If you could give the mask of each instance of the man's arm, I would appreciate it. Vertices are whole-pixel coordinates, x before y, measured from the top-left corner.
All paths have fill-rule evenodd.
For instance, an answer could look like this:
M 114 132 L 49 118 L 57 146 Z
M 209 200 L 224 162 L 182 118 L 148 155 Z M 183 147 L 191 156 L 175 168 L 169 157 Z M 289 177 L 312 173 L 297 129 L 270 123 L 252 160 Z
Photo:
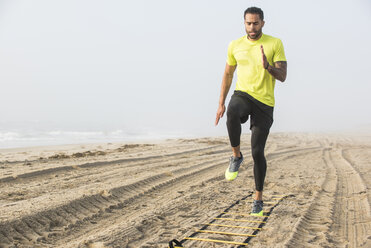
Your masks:
M 267 71 L 274 77 L 280 81 L 283 82 L 285 81 L 287 73 L 287 62 L 285 61 L 278 61 L 274 63 L 274 67 L 268 64 L 266 68 L 267 68 Z
M 226 64 L 226 65 L 222 81 L 220 96 L 219 101 L 219 105 L 216 116 L 215 125 L 217 125 L 221 117 L 222 118 L 223 117 L 225 110 L 225 101 L 231 85 L 232 83 L 233 75 L 236 68 L 236 64 L 235 66 L 232 66 L 227 63 Z
M 263 66 L 273 77 L 282 82 L 284 82 L 286 78 L 287 72 L 287 62 L 285 61 L 278 61 L 274 63 L 274 66 L 269 65 L 269 64 L 265 55 L 263 46 L 261 44 L 262 60 Z

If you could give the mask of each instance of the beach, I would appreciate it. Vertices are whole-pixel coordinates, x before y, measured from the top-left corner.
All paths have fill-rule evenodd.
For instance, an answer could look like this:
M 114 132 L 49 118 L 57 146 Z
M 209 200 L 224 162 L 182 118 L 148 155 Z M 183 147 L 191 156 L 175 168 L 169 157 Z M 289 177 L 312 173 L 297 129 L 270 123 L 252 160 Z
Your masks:
M 228 137 L 209 137 L 189 139 L 172 139 L 150 142 L 85 144 L 7 149 L 0 149 L 0 247 L 105 247 L 152 248 L 167 247 L 171 239 L 183 240 L 183 247 L 239 247 L 233 244 L 183 239 L 191 236 L 202 239 L 247 243 L 249 247 L 371 247 L 371 136 L 298 133 L 271 133 L 268 139 L 265 152 L 268 165 L 263 200 L 274 202 L 264 207 L 268 214 L 261 228 L 259 223 L 237 222 L 243 220 L 256 220 L 244 215 L 250 212 L 254 188 L 253 163 L 250 148 L 250 134 L 243 134 L 241 146 L 246 159 L 235 182 L 227 182 L 224 177 L 224 172 L 228 165 L 231 152 Z M 233 225 L 248 227 L 253 229 L 233 228 L 227 218 L 234 219 Z M 256 236 L 225 235 L 216 232 L 238 233 Z M 194 233 L 204 227 L 207 232 Z M 219 215 L 226 219 L 215 220 Z M 237 212 L 241 216 L 231 216 Z

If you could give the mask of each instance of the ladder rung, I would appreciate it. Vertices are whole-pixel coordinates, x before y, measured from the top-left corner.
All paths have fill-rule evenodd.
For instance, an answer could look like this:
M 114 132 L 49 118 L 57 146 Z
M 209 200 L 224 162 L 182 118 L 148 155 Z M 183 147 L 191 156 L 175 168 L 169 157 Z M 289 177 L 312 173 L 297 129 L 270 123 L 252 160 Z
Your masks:
M 204 225 L 214 226 L 223 227 L 237 228 L 246 229 L 260 230 L 263 229 L 258 227 L 238 226 L 229 225 L 217 224 L 201 224 Z
M 231 233 L 218 231 L 204 230 L 198 230 L 195 232 L 205 233 L 220 234 L 228 235 L 239 236 L 255 237 L 257 236 L 255 235 L 247 234 L 235 233 Z
M 222 212 L 225 214 L 236 215 L 241 216 L 245 216 L 250 217 L 248 216 L 253 216 L 256 217 L 254 216 L 261 217 L 270 217 L 266 215 L 261 216 L 253 215 L 241 213 L 227 212 Z M 267 213 L 266 211 L 265 213 Z
M 272 204 L 276 204 L 279 202 L 277 201 L 263 201 L 264 205 L 269 204 L 269 205 Z M 250 202 L 251 204 L 254 202 Z M 245 200 L 248 201 L 250 200 Z
M 242 243 L 230 241 L 220 240 L 207 239 L 193 238 L 188 238 L 190 237 L 184 239 L 192 240 L 203 241 L 208 242 L 223 243 L 230 244 L 241 245 L 245 245 L 245 246 L 249 244 L 247 243 Z
M 258 223 L 267 223 L 264 221 L 260 221 L 244 220 L 237 219 L 225 218 L 215 218 L 213 219 L 220 220 L 225 220 L 229 221 L 242 222 Z

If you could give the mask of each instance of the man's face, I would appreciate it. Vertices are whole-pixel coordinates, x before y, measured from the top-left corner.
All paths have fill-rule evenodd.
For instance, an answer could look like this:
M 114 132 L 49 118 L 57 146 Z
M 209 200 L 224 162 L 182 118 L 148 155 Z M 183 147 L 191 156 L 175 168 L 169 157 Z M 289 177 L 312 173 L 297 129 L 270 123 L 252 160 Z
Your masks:
M 264 25 L 265 21 L 261 20 L 259 14 L 253 14 L 247 13 L 245 16 L 245 27 L 247 35 L 250 40 L 255 40 L 259 39 L 262 33 L 262 29 Z

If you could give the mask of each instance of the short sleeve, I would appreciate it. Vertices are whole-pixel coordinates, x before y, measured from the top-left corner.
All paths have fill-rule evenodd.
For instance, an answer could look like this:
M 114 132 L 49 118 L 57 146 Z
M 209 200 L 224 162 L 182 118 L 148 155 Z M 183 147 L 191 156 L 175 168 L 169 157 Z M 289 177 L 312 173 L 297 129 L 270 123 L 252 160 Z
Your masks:
M 279 40 L 276 42 L 275 50 L 274 53 L 273 62 L 282 61 L 286 61 L 286 59 L 283 45 L 281 40 L 277 39 Z
M 230 42 L 228 47 L 228 51 L 227 60 L 226 62 L 231 66 L 233 66 L 237 64 L 237 62 L 233 54 L 233 42 Z

